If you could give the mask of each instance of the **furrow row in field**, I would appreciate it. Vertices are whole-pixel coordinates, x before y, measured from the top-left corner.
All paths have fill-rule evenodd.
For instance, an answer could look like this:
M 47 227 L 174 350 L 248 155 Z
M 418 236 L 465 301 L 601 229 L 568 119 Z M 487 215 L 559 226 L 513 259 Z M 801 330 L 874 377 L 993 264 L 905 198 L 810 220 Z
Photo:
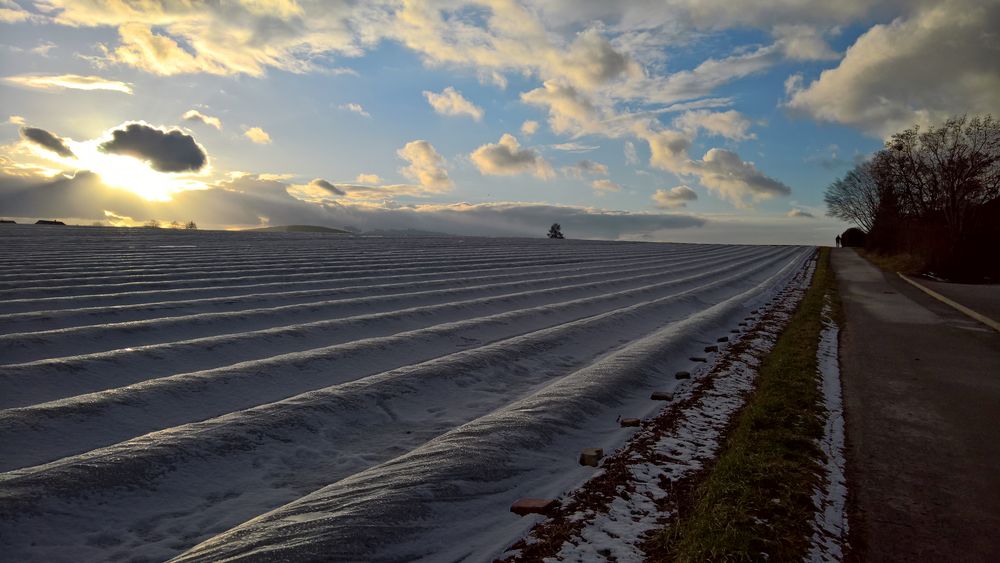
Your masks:
M 283 550 L 292 557 L 322 556 L 408 558 L 405 552 L 387 551 L 386 538 L 399 538 L 404 551 L 409 533 L 428 533 L 426 515 L 443 510 L 448 529 L 441 532 L 454 538 L 469 531 L 448 504 L 454 501 L 473 514 L 484 503 L 502 517 L 495 495 L 508 496 L 552 478 L 558 487 L 581 477 L 573 451 L 579 443 L 565 444 L 568 433 L 578 441 L 580 431 L 599 417 L 611 426 L 614 411 L 648 393 L 649 388 L 746 311 L 780 289 L 808 255 L 804 250 L 784 249 L 746 258 L 753 261 L 675 293 L 372 375 L 247 410 L 171 428 L 44 465 L 2 474 L 0 483 L 8 493 L 0 501 L 0 537 L 18 538 L 9 553 L 16 556 L 34 536 L 50 538 L 49 551 L 57 554 L 61 543 L 80 547 L 74 552 L 79 560 L 105 559 L 122 552 L 161 560 L 256 515 L 292 502 L 197 548 L 185 558 L 215 559 L 252 550 Z M 263 372 L 237 387 L 262 385 Z M 146 404 L 172 401 L 167 392 Z M 558 463 L 533 464 L 556 455 Z
M 643 256 L 600 260 L 569 264 L 510 268 L 506 274 L 492 273 L 472 275 L 467 271 L 434 280 L 384 284 L 366 284 L 312 289 L 279 291 L 197 299 L 158 301 L 125 305 L 78 307 L 71 309 L 46 309 L 0 315 L 0 334 L 31 332 L 117 322 L 135 321 L 159 317 L 198 313 L 234 311 L 260 306 L 307 303 L 318 298 L 346 298 L 384 295 L 489 284 L 499 284 L 521 280 L 547 281 L 556 283 L 561 279 L 570 279 L 583 274 L 613 271 L 626 271 L 639 266 L 673 263 L 679 264 L 685 261 L 708 261 L 717 258 L 722 259 L 741 250 L 731 249 L 697 256 L 693 258 L 681 256 Z M 553 276 L 553 268 L 558 268 L 559 276 Z
M 338 270 L 330 274 L 314 274 L 306 276 L 297 276 L 295 280 L 274 281 L 262 283 L 258 280 L 247 280 L 255 282 L 232 285 L 217 285 L 171 289 L 142 290 L 134 288 L 128 291 L 94 293 L 77 295 L 6 299 L 0 302 L 0 313 L 30 312 L 34 310 L 72 308 L 84 302 L 91 306 L 103 306 L 144 303 L 166 299 L 237 296 L 271 289 L 280 292 L 297 287 L 340 287 L 353 285 L 416 281 L 440 279 L 455 276 L 517 271 L 527 268 L 546 267 L 551 269 L 554 275 L 564 268 L 568 269 L 577 264 L 598 262 L 602 257 L 583 260 L 551 258 L 523 259 L 512 262 L 488 262 L 475 267 L 453 265 L 409 273 L 400 273 L 395 269 L 373 269 L 349 272 Z
M 478 255 L 474 258 L 442 258 L 424 263 L 411 259 L 386 263 L 364 263 L 345 265 L 324 265 L 278 269 L 258 272 L 245 271 L 239 275 L 208 275 L 201 277 L 184 277 L 168 280 L 107 282 L 70 283 L 63 285 L 30 284 L 26 287 L 16 287 L 12 289 L 0 289 L 0 298 L 11 299 L 91 295 L 95 290 L 123 292 L 196 288 L 215 283 L 222 283 L 235 286 L 272 281 L 311 279 L 333 275 L 344 277 L 360 277 L 382 272 L 409 273 L 432 273 L 464 268 L 472 269 L 486 266 L 503 267 L 531 261 L 533 257 L 512 255 L 499 257 Z M 541 256 L 544 261 L 552 256 Z
M 138 246 L 133 253 L 125 255 L 115 251 L 112 242 L 87 252 L 76 243 L 65 252 L 53 251 L 53 245 L 36 248 L 17 247 L 15 252 L 0 256 L 9 266 L 3 276 L 36 276 L 40 274 L 75 274 L 99 271 L 122 271 L 133 267 L 142 269 L 181 266 L 209 266 L 221 261 L 251 264 L 258 261 L 263 263 L 285 257 L 293 259 L 307 258 L 348 260 L 376 256 L 386 259 L 399 258 L 430 258 L 447 255 L 502 254 L 515 249 L 525 254 L 551 254 L 552 247 L 535 241 L 499 242 L 489 246 L 482 245 L 479 239 L 472 245 L 463 244 L 460 239 L 450 244 L 428 247 L 419 243 L 402 244 L 394 240 L 394 247 L 386 248 L 383 241 L 366 241 L 357 239 L 345 244 L 331 244 L 327 241 L 315 241 L 315 246 L 299 243 L 281 247 L 270 243 L 261 247 L 250 247 L 242 250 L 225 246 L 195 252 L 167 250 L 151 245 Z M 590 245 L 585 249 L 560 247 L 560 254 L 573 256 L 595 252 L 599 253 L 614 249 L 607 246 Z M 685 248 L 679 245 L 669 248 L 657 248 L 662 252 L 674 252 Z M 643 246 L 648 250 L 657 249 L 655 245 L 634 245 Z
M 546 305 L 523 311 L 508 312 L 381 338 L 373 338 L 209 370 L 170 376 L 105 391 L 0 412 L 0 442 L 35 444 L 0 462 L 0 471 L 38 464 L 153 431 L 281 399 L 297 393 L 365 378 L 372 374 L 446 354 L 461 348 L 488 349 L 490 353 L 478 355 L 478 361 L 493 367 L 495 357 L 509 358 L 517 343 L 525 343 L 520 363 L 533 353 L 546 357 L 558 345 L 579 341 L 578 334 L 597 335 L 614 329 L 617 339 L 604 341 L 603 347 L 621 345 L 664 324 L 685 317 L 745 282 L 738 278 L 750 278 L 787 259 L 788 249 L 750 260 L 687 277 L 557 305 Z M 556 355 L 578 362 L 603 348 L 588 341 L 590 347 Z M 527 332 L 534 325 L 548 328 Z
M 613 306 L 624 298 L 623 291 L 656 289 L 692 270 L 672 267 L 666 282 L 647 284 L 658 279 L 656 265 L 628 272 L 602 275 L 603 281 L 589 281 L 563 279 L 534 284 L 532 289 L 487 287 L 488 291 L 472 299 L 446 301 L 436 304 L 396 308 L 386 311 L 236 333 L 178 340 L 93 353 L 38 360 L 0 367 L 0 408 L 16 407 L 109 388 L 181 372 L 200 370 L 368 338 L 509 312 L 518 313 L 508 323 L 519 322 L 537 309 L 545 314 L 528 319 L 532 322 L 557 323 L 560 317 L 587 314 L 587 309 Z M 472 340 L 466 333 L 461 341 Z M 78 333 L 70 339 L 78 343 Z
M 254 256 L 242 261 L 223 256 L 211 257 L 195 268 L 191 268 L 186 260 L 170 261 L 144 271 L 129 271 L 103 261 L 98 265 L 91 264 L 87 271 L 72 273 L 47 272 L 34 274 L 21 274 L 13 279 L 0 279 L 0 290 L 11 290 L 25 287 L 38 288 L 57 288 L 69 286 L 83 286 L 104 285 L 112 287 L 120 285 L 158 282 L 181 281 L 190 279 L 209 280 L 216 278 L 237 279 L 250 275 L 258 276 L 331 270 L 335 268 L 389 268 L 403 266 L 438 265 L 442 263 L 474 265 L 483 261 L 483 254 L 480 250 L 443 252 L 431 255 L 410 253 L 346 256 L 339 254 L 322 253 L 303 257 L 298 253 L 276 256 L 267 261 Z M 506 249 L 490 253 L 489 260 L 515 263 L 520 260 L 552 256 L 541 249 Z M 598 259 L 615 255 L 609 251 L 604 253 L 591 253 L 585 256 L 572 253 L 561 256 L 568 259 L 579 258 Z
M 676 358 L 692 351 L 687 336 L 742 314 L 748 303 L 757 305 L 801 277 L 803 262 L 798 260 L 771 279 L 633 343 L 535 393 L 440 436 L 406 454 L 332 484 L 269 513 L 261 515 L 182 554 L 174 562 L 230 560 L 237 557 L 265 556 L 275 560 L 351 559 L 363 556 L 366 561 L 411 561 L 430 556 L 438 560 L 458 560 L 470 554 L 496 554 L 531 525 L 532 520 L 513 517 L 504 509 L 518 496 L 553 497 L 592 476 L 592 470 L 577 463 L 576 455 L 583 446 L 603 446 L 606 451 L 620 445 L 628 434 L 615 427 L 613 415 L 623 409 L 647 413 L 653 409 L 642 392 L 659 383 L 678 365 Z
M 541 299 L 556 297 L 571 291 L 614 291 L 621 284 L 637 283 L 655 278 L 666 279 L 705 268 L 704 262 L 693 262 L 689 264 L 662 266 L 623 277 L 620 272 L 609 280 L 562 282 L 554 288 L 532 292 L 517 288 L 494 287 L 487 285 L 462 288 L 330 300 L 216 313 L 200 313 L 135 321 L 119 322 L 44 331 L 0 335 L 0 352 L 8 363 L 22 363 L 47 358 L 63 357 L 200 337 L 244 332 L 294 324 L 402 309 L 416 306 L 445 303 L 482 296 L 511 294 L 506 299 L 533 297 Z

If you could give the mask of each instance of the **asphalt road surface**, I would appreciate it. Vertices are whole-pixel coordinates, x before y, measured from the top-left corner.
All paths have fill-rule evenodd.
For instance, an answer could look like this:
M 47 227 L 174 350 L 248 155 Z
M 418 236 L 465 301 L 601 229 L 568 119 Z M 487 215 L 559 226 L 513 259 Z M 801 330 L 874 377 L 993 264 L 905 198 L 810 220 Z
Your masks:
M 921 292 L 893 274 L 884 274 L 850 249 L 835 249 L 832 256 L 846 317 L 840 351 L 848 434 L 849 519 L 854 561 L 1000 561 L 1000 334 Z

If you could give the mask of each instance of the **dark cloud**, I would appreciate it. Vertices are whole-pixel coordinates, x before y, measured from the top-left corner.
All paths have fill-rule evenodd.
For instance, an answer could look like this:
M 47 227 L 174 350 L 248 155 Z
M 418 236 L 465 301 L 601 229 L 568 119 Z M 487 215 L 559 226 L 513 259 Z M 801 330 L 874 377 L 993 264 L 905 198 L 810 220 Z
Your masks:
M 19 132 L 23 138 L 61 156 L 69 158 L 75 158 L 75 155 L 60 137 L 48 131 L 39 128 L 29 127 L 22 127 Z
M 325 190 L 334 195 L 342 196 L 346 195 L 344 191 L 340 189 L 336 186 L 324 179 L 314 179 L 310 184 L 310 185 L 321 188 Z
M 788 212 L 786 216 L 793 218 L 815 218 L 815 215 L 807 211 L 798 208 L 794 208 Z
M 207 163 L 207 153 L 191 136 L 177 129 L 165 131 L 143 123 L 130 123 L 123 129 L 117 129 L 112 132 L 112 140 L 103 143 L 98 147 L 104 152 L 131 156 L 148 162 L 152 168 L 161 172 L 184 172 L 201 170 Z

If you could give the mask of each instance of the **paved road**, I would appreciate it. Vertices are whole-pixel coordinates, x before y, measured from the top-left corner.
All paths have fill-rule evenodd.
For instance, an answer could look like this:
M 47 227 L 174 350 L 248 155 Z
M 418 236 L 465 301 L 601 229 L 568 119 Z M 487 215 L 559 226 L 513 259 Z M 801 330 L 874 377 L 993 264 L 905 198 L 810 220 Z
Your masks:
M 917 282 L 948 298 L 974 310 L 979 313 L 995 321 L 1000 322 L 1000 284 L 987 285 L 983 284 L 964 284 L 937 282 L 916 277 Z
M 841 338 L 841 364 L 847 417 L 851 542 L 855 547 L 854 561 L 1000 561 L 1000 334 L 935 300 L 893 275 L 885 275 L 849 249 L 834 249 L 833 260 L 846 315 L 846 325 Z

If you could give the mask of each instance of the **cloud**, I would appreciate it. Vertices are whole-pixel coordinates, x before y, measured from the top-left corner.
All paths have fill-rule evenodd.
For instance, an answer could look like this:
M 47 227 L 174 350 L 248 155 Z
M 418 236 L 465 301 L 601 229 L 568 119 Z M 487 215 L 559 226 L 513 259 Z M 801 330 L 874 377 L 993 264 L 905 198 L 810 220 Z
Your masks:
M 706 110 L 687 111 L 674 120 L 674 126 L 693 134 L 701 130 L 713 135 L 721 136 L 736 141 L 757 138 L 754 134 L 748 132 L 752 122 L 738 111 L 732 110 L 721 112 L 714 112 Z
M 104 47 L 106 61 L 128 65 L 154 74 L 167 75 L 198 72 L 224 75 L 245 74 L 258 77 L 269 67 L 292 72 L 338 72 L 344 69 L 329 68 L 324 64 L 331 54 L 360 55 L 359 38 L 352 30 L 349 21 L 355 8 L 346 5 L 323 3 L 305 4 L 306 8 L 294 1 L 251 0 L 238 2 L 106 2 L 71 0 L 48 0 L 46 3 L 54 23 L 78 27 L 117 26 L 119 36 L 118 44 Z
M 799 61 L 814 61 L 835 60 L 840 57 L 825 41 L 821 32 L 814 26 L 802 24 L 782 24 L 774 27 L 772 33 L 775 37 L 786 58 Z
M 141 122 L 135 122 L 126 124 L 124 129 L 116 129 L 111 132 L 111 139 L 100 144 L 98 148 L 103 152 L 130 156 L 146 162 L 155 170 L 162 172 L 191 172 L 201 170 L 208 162 L 207 152 L 191 136 L 177 129 L 164 130 Z
M 936 122 L 956 113 L 1000 113 L 1000 47 L 995 31 L 1000 27 L 1000 3 L 954 0 L 924 5 L 910 17 L 899 18 L 888 24 L 874 26 L 860 36 L 848 50 L 837 67 L 822 72 L 818 79 L 803 87 L 801 81 L 789 84 L 790 94 L 786 107 L 818 120 L 849 125 L 876 136 L 885 137 L 907 126 Z
M 127 94 L 133 94 L 131 84 L 124 82 L 109 80 L 98 76 L 69 74 L 55 75 L 33 74 L 25 74 L 5 77 L 6 81 L 25 87 L 46 90 L 55 90 L 70 89 L 91 91 L 99 90 L 119 92 Z
M 522 123 L 520 130 L 522 134 L 527 137 L 535 134 L 539 129 L 540 125 L 537 121 L 533 120 L 527 120 Z
M 12 115 L 8 117 L 7 124 L 18 125 L 22 126 L 26 124 L 24 117 L 16 115 Z
M 260 127 L 250 127 L 244 132 L 244 136 L 256 144 L 270 144 L 272 140 L 269 134 Z
M 701 184 L 720 197 L 739 207 L 747 207 L 746 200 L 748 199 L 754 202 L 791 194 L 791 188 L 779 181 L 769 177 L 757 170 L 753 163 L 744 161 L 734 152 L 722 149 L 714 148 L 709 150 L 701 160 L 689 162 L 685 168 L 688 173 L 698 176 Z
M 381 183 L 382 179 L 376 174 L 361 173 L 356 177 L 355 181 L 360 184 L 377 184 Z
M 650 148 L 650 165 L 682 176 L 693 176 L 712 193 L 738 207 L 748 207 L 747 200 L 754 202 L 790 194 L 791 190 L 788 186 L 760 172 L 753 163 L 743 161 L 736 152 L 717 148 L 709 149 L 701 160 L 690 159 L 689 152 L 692 145 L 691 133 L 665 129 L 655 129 L 649 124 L 637 124 L 634 129 L 636 136 L 646 140 Z
M 370 113 L 367 112 L 363 107 L 363 106 L 357 103 L 349 103 L 338 106 L 338 109 L 349 111 L 360 115 L 364 117 L 371 117 Z
M 806 211 L 798 208 L 792 208 L 786 215 L 791 218 L 809 218 L 814 219 L 816 216 L 811 213 Z
M 433 193 L 439 193 L 447 191 L 453 187 L 453 183 L 448 174 L 444 160 L 431 143 L 425 140 L 415 140 L 408 143 L 396 152 L 399 157 L 409 162 L 409 166 L 404 167 L 400 171 L 404 176 L 418 182 L 424 188 Z
M 326 191 L 331 194 L 341 196 L 345 195 L 345 192 L 326 180 L 317 178 L 311 181 L 309 185 Z
M 182 115 L 182 119 L 186 121 L 196 121 L 213 127 L 218 130 L 222 130 L 222 123 L 219 118 L 203 114 L 197 110 L 192 109 L 186 112 Z
M 663 209 L 674 209 L 686 207 L 687 202 L 698 200 L 697 192 L 685 185 L 680 185 L 669 190 L 661 189 L 656 190 L 652 197 L 656 207 Z
M 383 229 L 411 229 L 444 232 L 462 235 L 543 237 L 552 222 L 559 222 L 569 238 L 642 239 L 653 233 L 675 233 L 706 225 L 706 219 L 684 214 L 634 213 L 584 207 L 517 202 L 390 205 L 336 201 L 311 202 L 292 197 L 293 189 L 280 181 L 262 179 L 254 175 L 242 175 L 203 189 L 178 193 L 169 201 L 148 201 L 130 192 L 107 187 L 95 173 L 79 172 L 74 177 L 22 178 L 0 174 L 0 207 L 12 217 L 64 217 L 90 221 L 107 219 L 106 210 L 117 216 L 137 218 L 143 221 L 153 218 L 165 221 L 196 221 L 201 228 L 246 227 L 261 225 L 315 224 L 334 227 L 355 226 L 364 230 Z
M 32 127 L 21 127 L 20 134 L 24 139 L 44 148 L 45 149 L 66 158 L 75 158 L 73 151 L 69 148 L 61 138 L 45 130 Z
M 623 148 L 626 164 L 633 165 L 637 165 L 639 162 L 639 160 L 634 143 L 631 141 L 625 141 Z
M 436 93 L 429 91 L 424 91 L 423 94 L 433 109 L 439 114 L 451 116 L 460 116 L 465 115 L 470 117 L 476 121 L 480 121 L 484 115 L 484 111 L 470 101 L 463 97 L 461 93 L 450 86 L 444 89 L 441 93 Z
M 640 124 L 635 127 L 635 133 L 638 137 L 647 141 L 650 151 L 650 164 L 654 167 L 676 173 L 682 173 L 689 160 L 688 151 L 692 144 L 690 135 L 675 130 L 655 130 L 646 124 Z
M 37 20 L 37 16 L 20 7 L 19 5 L 11 0 L 0 0 L 0 23 L 10 24 L 28 21 Z
M 545 81 L 542 87 L 521 94 L 521 99 L 526 103 L 547 109 L 549 113 L 549 125 L 556 134 L 581 134 L 597 132 L 601 130 L 599 123 L 602 117 L 601 112 L 582 92 L 571 86 L 552 81 Z
M 621 191 L 624 187 L 608 179 L 598 179 L 591 182 L 591 187 L 600 193 L 615 192 Z
M 604 164 L 589 160 L 581 160 L 571 166 L 562 168 L 564 173 L 581 180 L 584 176 L 593 175 L 607 176 L 609 173 L 608 167 Z
M 567 142 L 565 143 L 560 143 L 548 145 L 549 148 L 565 152 L 576 153 L 584 153 L 591 152 L 600 148 L 598 145 L 588 145 L 576 142 Z
M 543 179 L 548 179 L 554 176 L 554 172 L 548 162 L 535 150 L 528 148 L 521 148 L 516 138 L 509 134 L 503 134 L 498 143 L 482 145 L 470 154 L 471 159 L 482 175 L 514 175 L 527 173 Z

